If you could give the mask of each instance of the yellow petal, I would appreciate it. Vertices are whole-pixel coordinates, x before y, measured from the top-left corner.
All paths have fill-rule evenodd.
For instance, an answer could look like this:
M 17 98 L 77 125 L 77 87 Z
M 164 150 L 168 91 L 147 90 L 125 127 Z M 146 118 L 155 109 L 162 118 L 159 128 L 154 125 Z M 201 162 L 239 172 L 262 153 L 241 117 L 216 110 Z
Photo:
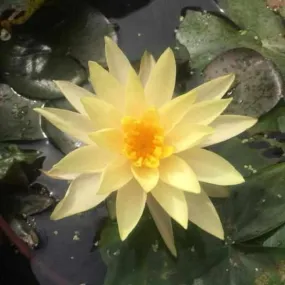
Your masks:
M 106 58 L 108 66 L 110 72 L 117 80 L 123 84 L 125 84 L 126 83 L 129 71 L 132 67 L 129 61 L 122 51 L 121 50 L 113 40 L 107 37 L 105 37 L 105 50 Z
M 235 75 L 233 74 L 228 74 L 224 76 L 222 76 L 207 82 L 199 86 L 192 91 L 197 91 L 197 102 L 203 101 L 206 100 L 221 99 L 226 93 L 229 89 L 233 83 L 235 79 Z
M 190 124 L 192 124 L 207 125 L 213 122 L 227 107 L 231 102 L 232 100 L 231 98 L 229 99 L 214 100 L 204 101 L 190 106 L 188 113 L 184 116 L 181 123 Z
M 85 97 L 81 99 L 83 105 L 89 117 L 93 123 L 96 128 L 96 129 L 109 128 L 119 128 L 121 125 L 121 120 L 122 116 L 120 112 L 116 109 L 115 110 L 114 106 L 106 102 L 95 97 Z
M 91 121 L 85 116 L 71 111 L 53 108 L 35 108 L 34 110 L 40 114 L 62 131 L 70 135 L 87 144 L 93 144 L 92 140 L 91 140 L 87 134 L 95 130 Z
M 202 189 L 203 189 L 208 196 L 215 198 L 225 198 L 230 196 L 230 192 L 229 188 L 224 186 L 211 184 L 202 182 L 200 184 Z
M 174 153 L 178 153 L 196 145 L 200 143 L 206 137 L 213 133 L 213 129 L 212 128 L 208 126 L 198 125 L 190 125 L 184 122 L 180 122 L 167 134 L 166 139 L 166 144 L 168 145 L 172 145 L 174 148 Z
M 189 192 L 198 193 L 200 192 L 200 185 L 198 181 L 197 177 L 193 171 L 190 167 L 184 160 L 177 156 L 174 155 L 162 160 L 159 169 L 159 174 L 160 178 L 163 182 L 181 190 Z
M 61 219 L 81 212 L 86 211 L 96 206 L 102 202 L 109 195 L 99 195 L 97 194 L 99 187 L 100 175 L 96 174 L 82 174 L 71 183 L 67 192 L 64 198 L 57 206 L 51 216 L 52 219 L 55 220 Z
M 68 154 L 56 164 L 52 168 L 51 170 L 46 173 L 50 176 L 54 176 L 57 178 L 72 180 L 84 173 L 89 173 L 100 172 L 104 170 L 104 169 L 110 162 L 113 157 L 110 153 L 102 149 L 95 145 L 91 145 L 87 146 L 84 146 L 80 148 L 75 150 Z
M 200 145 L 203 147 L 213 145 L 220 142 L 227 140 L 238 135 L 253 126 L 257 121 L 257 119 L 245 116 L 231 115 L 222 115 L 216 119 L 211 125 L 215 130 L 213 134 L 207 137 Z
M 122 84 L 111 74 L 101 66 L 95 62 L 89 62 L 90 79 L 93 87 L 98 98 L 103 100 L 114 106 L 116 109 L 123 110 L 124 106 L 124 88 Z
M 173 231 L 171 219 L 167 213 L 164 210 L 150 194 L 147 198 L 147 203 L 149 210 L 158 229 L 160 233 L 163 240 L 170 251 L 176 258 L 177 255 L 177 251 L 175 245 L 173 233 Z
M 147 194 L 144 192 L 135 180 L 133 180 L 118 191 L 117 195 L 116 204 L 116 212 L 119 230 L 119 235 L 120 233 L 121 240 L 125 240 L 131 232 L 135 227 L 140 219 L 143 213 L 145 207 L 146 199 Z
M 180 122 L 182 118 L 186 115 L 189 110 L 194 102 L 196 98 L 196 96 L 195 92 L 191 91 L 174 99 L 168 102 L 161 107 L 159 111 L 161 120 L 161 124 L 163 125 L 165 132 L 166 133 L 168 133 L 176 124 Z
M 132 69 L 130 69 L 129 75 L 126 87 L 126 91 L 125 96 L 126 105 L 125 114 L 129 116 L 138 117 L 140 117 L 146 109 L 147 108 L 146 103 L 143 87 L 139 78 L 135 71 Z
M 143 189 L 144 191 L 149 192 L 157 185 L 159 178 L 159 174 L 158 169 L 153 168 L 139 167 L 132 166 L 132 172 L 135 178 L 140 185 Z
M 234 185 L 239 184 L 245 182 L 242 176 L 230 163 L 220 156 L 210 151 L 204 149 L 194 148 L 181 153 L 180 155 L 191 167 L 197 175 L 199 181 L 220 185 Z
M 133 175 L 131 171 L 131 167 L 129 161 L 122 157 L 121 157 L 116 160 L 108 165 L 106 169 L 104 171 L 101 177 L 100 188 L 98 192 L 100 194 L 108 194 L 121 188 L 127 184 L 133 177 Z
M 145 93 L 148 103 L 158 108 L 169 101 L 170 101 L 173 95 L 175 84 L 176 70 L 176 66 L 174 56 L 172 51 L 169 47 L 161 56 L 155 65 L 150 74 L 149 79 L 145 87 Z
M 205 231 L 211 234 L 220 239 L 224 240 L 224 234 L 223 227 L 217 212 L 214 206 L 211 201 L 208 197 L 203 190 L 198 194 L 186 193 L 185 195 L 188 206 L 188 216 L 190 221 Z
M 140 67 L 139 76 L 143 86 L 145 86 L 149 78 L 150 73 L 152 69 L 155 65 L 155 60 L 152 55 L 149 52 L 145 51 L 143 55 L 141 60 Z
M 184 192 L 164 183 L 160 182 L 159 182 L 157 186 L 153 189 L 151 193 L 156 200 L 165 211 L 176 221 L 183 227 L 187 230 L 188 224 L 188 210 L 186 200 L 184 194 Z
M 55 81 L 56 84 L 66 98 L 78 112 L 84 115 L 86 115 L 87 114 L 81 102 L 82 98 L 94 96 L 91 92 L 72 83 L 67 81 Z
M 99 147 L 106 149 L 113 152 L 119 153 L 122 151 L 123 145 L 123 135 L 121 131 L 117 129 L 107 128 L 109 129 L 104 129 L 94 132 L 90 134 L 89 135 L 92 141 L 96 143 Z

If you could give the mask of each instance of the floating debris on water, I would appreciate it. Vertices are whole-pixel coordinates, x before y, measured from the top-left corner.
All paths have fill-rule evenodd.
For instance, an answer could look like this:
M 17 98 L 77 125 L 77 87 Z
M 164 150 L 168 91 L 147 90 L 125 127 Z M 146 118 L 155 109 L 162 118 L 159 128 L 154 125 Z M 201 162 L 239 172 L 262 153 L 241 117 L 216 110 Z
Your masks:
M 153 245 L 152 243 L 152 248 L 154 252 L 157 252 L 159 247 L 158 241 L 157 239 Z

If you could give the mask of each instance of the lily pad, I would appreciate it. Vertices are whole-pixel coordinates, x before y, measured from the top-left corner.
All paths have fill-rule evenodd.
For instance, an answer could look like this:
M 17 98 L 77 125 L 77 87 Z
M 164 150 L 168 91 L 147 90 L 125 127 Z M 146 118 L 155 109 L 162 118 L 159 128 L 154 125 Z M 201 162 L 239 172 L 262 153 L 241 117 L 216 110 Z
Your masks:
M 252 1 L 238 0 L 240 1 L 230 0 L 223 0 L 222 5 L 227 12 L 231 21 L 224 17 L 226 15 L 219 15 L 211 13 L 205 13 L 191 10 L 187 10 L 184 20 L 181 24 L 176 35 L 179 42 L 187 47 L 194 68 L 201 70 L 217 56 L 232 49 L 242 47 L 252 49 L 258 52 L 275 63 L 284 77 L 285 73 L 285 41 L 283 33 L 284 28 L 279 16 L 266 7 L 265 1 L 256 0 Z M 232 23 L 234 20 L 237 24 Z
M 209 285 L 232 284 L 240 285 L 249 284 L 254 284 L 259 285 L 258 281 L 265 275 L 271 280 L 277 281 L 269 284 L 282 284 L 282 274 L 278 269 L 283 263 L 285 255 L 285 250 L 267 248 L 252 246 L 225 244 L 201 231 L 196 227 L 191 225 L 187 231 L 185 231 L 175 226 L 176 240 L 176 244 L 179 254 L 177 259 L 173 258 L 167 251 L 154 226 L 152 220 L 146 219 L 141 221 L 138 227 L 130 237 L 125 241 L 121 243 L 117 230 L 117 224 L 109 221 L 101 235 L 100 250 L 102 257 L 108 268 L 106 279 L 104 285 L 111 285 L 132 284 L 141 285 L 145 284 L 154 285 L 170 285 L 174 284 Z M 148 232 L 148 235 L 143 234 L 144 230 Z
M 260 133 L 280 132 L 285 133 L 285 120 L 284 122 L 285 116 L 285 104 L 284 100 L 280 100 L 279 102 L 272 110 L 260 117 L 258 122 L 250 131 L 251 134 Z
M 207 13 L 194 10 L 186 10 L 186 13 L 183 21 L 182 21 L 176 34 L 177 40 L 188 49 L 190 56 L 191 66 L 196 69 L 201 70 L 217 56 L 224 52 L 235 48 L 242 47 L 252 48 L 258 46 L 257 42 L 254 38 L 254 34 L 249 32 L 241 33 L 237 27 L 231 22 L 221 15 L 219 16 L 215 14 Z
M 0 145 L 0 179 L 1 179 L 0 183 L 10 184 L 15 185 L 20 185 L 25 188 L 28 185 L 24 183 L 22 179 L 18 180 L 17 178 L 25 176 L 24 181 L 29 184 L 33 182 L 40 174 L 38 169 L 42 167 L 43 159 L 40 152 L 31 150 L 20 150 L 17 146 L 13 145 Z
M 87 76 L 86 69 L 88 60 L 95 60 L 105 64 L 104 49 L 104 36 L 108 35 L 116 39 L 116 35 L 112 26 L 109 22 L 102 14 L 86 3 L 81 1 L 55 1 L 49 5 L 44 5 L 37 11 L 33 15 L 26 23 L 18 27 L 14 27 L 11 40 L 0 43 L 0 74 L 9 85 L 20 94 L 28 98 L 37 99 L 53 99 L 62 97 L 62 94 L 52 80 L 66 80 L 82 86 L 87 80 Z
M 66 154 L 70 152 L 83 145 L 84 144 L 80 141 L 66 134 L 54 126 L 49 122 L 46 119 L 42 118 L 42 128 L 45 133 L 51 142 L 64 153 Z M 45 107 L 49 107 L 56 108 L 65 109 L 73 111 L 75 110 L 73 108 L 67 100 L 63 98 L 64 99 L 53 100 L 49 102 L 45 105 Z
M 275 158 L 269 158 L 263 155 L 263 154 L 266 149 L 270 149 L 271 145 L 267 141 L 265 138 L 247 138 L 247 137 L 243 139 L 239 138 L 234 138 L 229 140 L 210 147 L 211 150 L 220 155 L 227 160 L 245 177 L 251 176 L 253 174 L 263 169 L 268 166 L 276 164 L 276 162 L 279 160 Z M 254 144 L 259 144 L 261 147 L 256 148 Z M 266 143 L 263 147 L 262 141 Z
M 285 199 L 284 179 L 285 163 L 281 163 L 274 166 L 271 166 L 249 177 L 245 183 L 232 188 L 231 198 L 224 203 L 222 209 L 222 217 L 225 217 L 225 223 L 231 240 L 238 242 L 242 242 L 252 240 L 277 228 L 283 224 L 285 220 L 285 215 L 284 211 Z
M 281 17 L 278 16 L 268 4 L 266 0 L 265 1 L 255 0 L 250 1 L 242 0 L 235 1 L 233 0 L 219 0 L 219 5 L 225 12 L 228 17 L 232 20 L 240 27 L 244 30 L 250 30 L 255 32 L 259 37 L 262 43 L 262 46 L 277 52 L 285 52 L 285 39 L 283 34 L 284 30 L 284 25 Z M 282 4 L 281 3 L 282 0 L 278 3 Z
M 25 98 L 15 92 L 12 88 L 5 84 L 0 84 L 0 96 L 1 100 L 0 107 L 0 141 L 23 140 L 35 140 L 45 138 L 40 126 L 40 119 L 38 114 L 33 111 L 33 108 L 40 107 L 44 104 L 42 101 L 36 101 Z
M 234 73 L 236 76 L 236 80 L 233 89 L 229 92 L 227 97 L 233 97 L 233 101 L 227 109 L 227 113 L 252 116 L 253 117 L 259 117 L 272 109 L 283 96 L 284 92 L 284 84 L 280 73 L 272 62 L 253 50 L 243 48 L 239 48 L 225 52 L 216 58 L 205 68 L 204 72 L 205 81 L 207 81 L 228 73 Z
M 245 184 L 235 187 L 229 200 L 215 200 L 219 210 L 223 213 L 224 225 L 227 234 L 225 242 L 219 241 L 191 224 L 186 232 L 174 223 L 175 240 L 178 252 L 177 260 L 171 256 L 164 245 L 152 220 L 146 212 L 136 228 L 126 241 L 120 241 L 116 222 L 109 220 L 103 229 L 99 244 L 102 257 L 108 268 L 105 285 L 136 284 L 156 284 L 191 284 L 195 285 L 199 284 L 208 285 L 233 284 L 239 285 L 250 284 L 283 284 L 283 275 L 280 268 L 284 268 L 285 249 L 269 248 L 254 245 L 252 240 L 279 227 L 285 221 L 284 208 L 285 203 L 284 180 L 285 163 L 264 169 L 259 173 L 248 178 Z M 264 279 L 269 283 L 259 283 Z

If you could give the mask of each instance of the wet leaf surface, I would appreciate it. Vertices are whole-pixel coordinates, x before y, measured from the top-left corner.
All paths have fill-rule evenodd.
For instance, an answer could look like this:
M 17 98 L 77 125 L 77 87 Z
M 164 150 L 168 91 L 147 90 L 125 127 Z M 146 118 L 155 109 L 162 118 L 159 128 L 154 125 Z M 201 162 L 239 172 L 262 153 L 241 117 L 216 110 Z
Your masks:
M 19 177 L 25 175 L 27 183 L 32 183 L 37 177 L 40 173 L 38 170 L 42 165 L 43 160 L 39 151 L 27 150 L 22 151 L 15 145 L 8 145 L 2 144 L 0 147 L 0 179 L 5 183 L 15 184 L 19 183 L 19 185 L 24 186 L 28 185 L 22 181 L 17 181 L 16 177 L 11 174 L 11 169 L 16 165 L 20 166 L 13 169 L 20 171 Z M 33 172 L 36 168 L 36 172 L 34 174 Z M 14 173 L 15 176 L 18 173 Z
M 31 185 L 41 173 L 38 169 L 42 168 L 44 158 L 39 151 L 25 150 L 20 150 L 17 146 L 9 145 L 1 145 L 0 148 L 0 189 L 0 214 L 9 224 L 11 228 L 18 236 L 21 239 L 32 248 L 35 248 L 39 243 L 39 238 L 35 230 L 34 225 L 28 223 L 24 218 L 40 213 L 50 208 L 55 205 L 55 200 L 50 194 L 47 188 L 37 183 Z
M 250 48 L 258 45 L 256 40 L 254 38 L 254 34 L 248 32 L 246 33 L 242 33 L 228 20 L 221 16 L 214 14 L 191 10 L 186 10 L 186 14 L 184 20 L 182 21 L 176 34 L 177 40 L 189 50 L 190 58 L 193 68 L 201 70 L 217 56 L 229 50 L 240 47 L 246 47 Z
M 141 220 L 139 225 L 125 242 L 121 242 L 119 238 L 116 223 L 109 221 L 103 231 L 99 245 L 102 256 L 108 267 L 108 270 L 104 285 L 120 284 L 148 284 L 152 285 L 161 284 L 165 285 L 178 284 L 209 285 L 232 284 L 240 285 L 249 284 L 270 284 L 272 283 L 257 283 L 266 275 L 270 281 L 272 279 L 277 282 L 271 284 L 282 284 L 283 276 L 281 268 L 284 268 L 285 251 L 276 248 L 270 249 L 248 245 L 235 245 L 224 243 L 201 231 L 192 225 L 185 231 L 175 226 L 176 240 L 176 244 L 179 254 L 177 259 L 173 258 L 166 249 L 152 221 L 146 218 Z M 142 233 L 148 231 L 148 236 Z
M 254 134 L 255 133 L 264 133 L 279 132 L 284 133 L 285 131 L 285 119 L 284 121 L 285 113 L 285 104 L 284 100 L 280 100 L 278 104 L 271 110 L 267 113 L 260 117 L 258 122 L 250 131 L 250 133 Z
M 204 77 L 206 81 L 216 78 L 216 77 L 230 73 L 234 73 L 236 76 L 236 80 L 231 91 L 228 93 L 227 97 L 231 97 L 234 99 L 230 106 L 227 108 L 226 113 L 232 114 L 245 115 L 255 117 L 259 117 L 272 109 L 283 96 L 284 92 L 284 83 L 281 75 L 272 62 L 253 50 L 242 48 L 226 52 L 214 59 L 204 70 Z
M 38 246 L 39 244 L 39 238 L 33 227 L 29 226 L 26 221 L 22 219 L 13 218 L 9 223 L 11 228 L 18 236 L 21 239 L 26 243 L 27 243 L 30 248 L 34 248 Z
M 282 163 L 269 167 L 247 178 L 246 183 L 233 187 L 232 188 L 231 198 L 226 201 L 222 206 L 222 217 L 224 217 L 225 225 L 228 230 L 229 238 L 237 242 L 243 242 L 257 238 L 277 228 L 284 223 L 285 218 L 284 211 L 285 200 L 284 177 L 285 164 L 283 163 Z
M 31 100 L 23 97 L 15 92 L 12 88 L 5 84 L 0 84 L 0 141 L 23 140 L 35 140 L 44 138 L 44 136 L 40 126 L 40 119 L 38 114 L 33 111 L 33 108 L 40 107 L 43 105 L 43 102 Z
M 225 8 L 231 21 L 223 15 L 219 15 L 211 13 L 205 13 L 187 9 L 184 21 L 181 23 L 176 35 L 177 39 L 181 44 L 185 45 L 189 52 L 193 67 L 201 70 L 217 56 L 232 49 L 241 47 L 253 49 L 274 62 L 284 77 L 285 73 L 285 50 L 284 46 L 285 41 L 283 33 L 284 28 L 280 17 L 266 7 L 265 1 L 254 0 L 249 2 L 244 0 L 240 1 L 225 0 L 221 2 Z
M 51 99 L 63 97 L 61 93 L 52 81 L 54 80 L 68 80 L 80 85 L 87 81 L 87 76 L 86 69 L 88 60 L 95 60 L 105 64 L 104 49 L 104 36 L 107 35 L 116 38 L 116 35 L 112 26 L 104 16 L 86 3 L 81 1 L 56 1 L 48 5 L 44 6 L 40 9 L 24 24 L 13 29 L 11 41 L 1 42 L 0 47 L 0 73 L 6 82 L 15 90 L 20 94 L 28 98 L 37 99 Z M 52 11 L 53 17 L 49 17 Z

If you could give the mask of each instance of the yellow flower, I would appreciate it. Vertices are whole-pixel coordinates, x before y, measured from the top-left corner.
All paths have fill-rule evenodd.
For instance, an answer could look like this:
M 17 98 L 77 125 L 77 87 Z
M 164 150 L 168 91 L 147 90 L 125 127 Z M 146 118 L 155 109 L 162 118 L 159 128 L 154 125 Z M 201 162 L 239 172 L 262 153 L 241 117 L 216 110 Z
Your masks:
M 86 143 L 86 145 L 68 154 L 51 169 L 47 174 L 55 178 L 73 180 L 64 198 L 57 206 L 52 215 L 52 219 L 60 219 L 87 210 L 96 206 L 109 196 L 112 192 L 117 191 L 116 204 L 117 220 L 121 239 L 125 240 L 138 223 L 147 204 L 161 235 L 172 254 L 176 256 L 171 218 L 186 229 L 189 220 L 214 236 L 223 239 L 224 233 L 219 217 L 208 195 L 218 197 L 225 196 L 228 192 L 221 186 L 243 183 L 243 178 L 230 163 L 216 154 L 202 148 L 226 140 L 239 134 L 254 124 L 256 120 L 249 117 L 233 115 L 221 115 L 232 99 L 221 99 L 234 81 L 234 75 L 230 74 L 210 81 L 187 93 L 171 100 L 174 91 L 176 71 L 175 59 L 171 49 L 167 49 L 156 62 L 150 54 L 145 53 L 142 59 L 138 76 L 124 54 L 112 40 L 106 37 L 106 56 L 109 72 L 94 62 L 90 62 L 90 79 L 97 96 L 71 83 L 60 81 L 56 83 L 65 96 L 78 112 L 49 108 L 35 110 L 61 130 Z

